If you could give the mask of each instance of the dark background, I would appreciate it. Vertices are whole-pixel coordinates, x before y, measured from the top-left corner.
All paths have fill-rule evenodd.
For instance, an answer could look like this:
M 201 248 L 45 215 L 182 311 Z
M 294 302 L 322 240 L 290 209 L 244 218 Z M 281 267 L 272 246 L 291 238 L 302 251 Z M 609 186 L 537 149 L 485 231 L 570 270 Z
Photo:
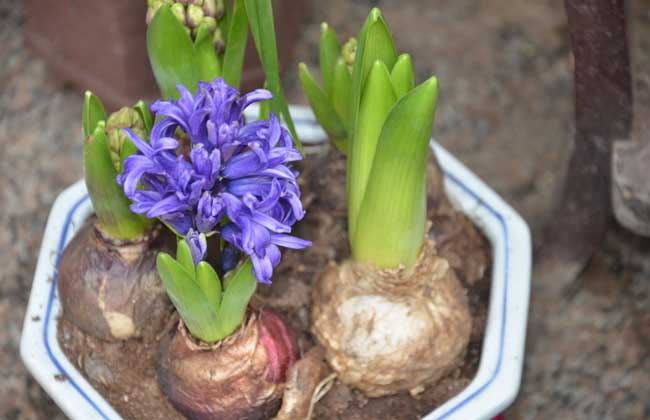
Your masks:
M 546 223 L 560 187 L 573 136 L 572 60 L 568 40 L 565 11 L 562 0 L 402 0 L 398 1 L 336 0 L 305 0 L 308 7 L 300 28 L 302 36 L 295 39 L 293 59 L 284 78 L 290 103 L 306 103 L 296 82 L 296 64 L 300 59 L 317 68 L 319 25 L 323 19 L 335 27 L 342 39 L 356 34 L 371 6 L 381 7 L 391 27 L 399 50 L 412 53 L 420 82 L 434 72 L 442 83 L 434 135 L 439 141 L 496 190 L 525 217 L 535 234 Z M 560 291 L 534 280 L 524 383 L 518 400 L 508 413 L 508 418 L 535 419 L 650 419 L 650 242 L 625 232 L 613 222 L 609 234 L 574 290 Z M 23 6 L 21 1 L 0 0 L 0 227 L 0 419 L 64 418 L 22 366 L 18 353 L 20 333 L 38 251 L 49 208 L 61 190 L 81 177 L 80 93 L 70 85 L 53 79 L 46 63 L 25 46 Z M 650 0 L 629 1 L 629 21 L 635 107 L 635 137 L 647 141 L 638 129 L 650 114 Z

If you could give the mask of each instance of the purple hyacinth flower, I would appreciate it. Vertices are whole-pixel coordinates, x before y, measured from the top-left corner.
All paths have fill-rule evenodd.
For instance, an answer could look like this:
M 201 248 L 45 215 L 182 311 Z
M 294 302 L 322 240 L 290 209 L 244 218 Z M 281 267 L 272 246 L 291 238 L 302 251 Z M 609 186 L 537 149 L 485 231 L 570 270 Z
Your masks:
M 252 103 L 273 98 L 269 91 L 261 89 L 242 95 L 218 77 L 212 83 L 200 82 L 195 95 L 179 84 L 180 99 L 175 101 L 156 101 L 150 108 L 159 117 L 152 129 L 149 143 L 130 131 L 126 132 L 140 152 L 125 159 L 124 171 L 117 179 L 132 203 L 131 211 L 160 219 L 194 244 L 193 255 L 205 255 L 201 250 L 200 234 L 219 233 L 227 243 L 228 266 L 232 266 L 233 248 L 251 257 L 256 277 L 260 282 L 269 283 L 274 269 L 280 261 L 280 247 L 300 249 L 309 246 L 310 242 L 290 235 L 293 225 L 304 216 L 296 177 L 298 173 L 289 165 L 303 158 L 293 145 L 290 134 L 273 114 L 266 120 L 246 124 L 243 114 L 244 109 Z

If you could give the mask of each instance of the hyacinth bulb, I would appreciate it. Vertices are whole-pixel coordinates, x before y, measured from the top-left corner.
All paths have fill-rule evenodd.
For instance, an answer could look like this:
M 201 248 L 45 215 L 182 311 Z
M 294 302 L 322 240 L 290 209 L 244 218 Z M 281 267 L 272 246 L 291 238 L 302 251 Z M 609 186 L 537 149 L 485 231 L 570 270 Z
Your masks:
M 108 341 L 121 340 L 137 337 L 153 338 L 161 331 L 172 309 L 171 305 L 156 269 L 156 255 L 159 250 L 169 250 L 173 245 L 174 239 L 168 232 L 159 228 L 150 229 L 147 234 L 134 240 L 116 240 L 105 236 L 96 226 L 97 219 L 93 217 L 86 223 L 65 248 L 61 260 L 57 284 L 64 317 L 87 334 Z
M 348 261 L 339 266 L 331 265 L 324 272 L 314 292 L 313 329 L 319 341 L 326 348 L 326 357 L 340 380 L 361 390 L 371 398 L 406 391 L 416 392 L 446 376 L 462 362 L 470 336 L 472 323 L 464 289 L 446 260 L 436 255 L 434 245 L 429 242 L 412 270 L 401 268 L 379 270 L 367 264 Z
M 234 334 L 216 344 L 210 345 L 194 340 L 181 322 L 174 326 L 162 339 L 157 361 L 158 378 L 163 392 L 178 411 L 191 419 L 261 419 L 273 417 L 280 405 L 287 371 L 299 358 L 299 351 L 294 335 L 282 319 L 271 310 L 265 309 L 251 312 L 248 318 Z

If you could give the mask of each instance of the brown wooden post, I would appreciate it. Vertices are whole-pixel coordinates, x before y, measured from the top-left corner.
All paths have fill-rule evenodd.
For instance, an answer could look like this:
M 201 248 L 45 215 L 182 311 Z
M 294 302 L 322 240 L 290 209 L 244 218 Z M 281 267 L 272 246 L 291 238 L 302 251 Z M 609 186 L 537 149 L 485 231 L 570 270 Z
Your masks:
M 536 253 L 535 281 L 549 281 L 562 288 L 570 284 L 582 270 L 591 256 L 603 240 L 611 218 L 610 188 L 611 182 L 611 153 L 613 140 L 628 138 L 632 117 L 632 95 L 624 0 L 565 0 L 571 44 L 574 57 L 575 114 L 576 128 L 574 145 L 559 206 L 542 233 Z

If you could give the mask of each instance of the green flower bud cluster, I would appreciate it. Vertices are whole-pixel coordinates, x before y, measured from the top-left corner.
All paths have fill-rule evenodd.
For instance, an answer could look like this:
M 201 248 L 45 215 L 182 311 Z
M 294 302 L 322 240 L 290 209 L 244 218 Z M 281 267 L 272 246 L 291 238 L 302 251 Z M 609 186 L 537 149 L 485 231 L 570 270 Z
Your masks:
M 146 17 L 147 24 L 149 24 L 158 10 L 164 5 L 170 6 L 172 13 L 184 27 L 189 35 L 194 39 L 197 38 L 199 27 L 205 26 L 212 36 L 215 47 L 221 53 L 224 48 L 224 39 L 218 24 L 219 20 L 223 17 L 225 9 L 224 6 L 224 0 L 147 0 L 148 7 Z
M 350 38 L 342 48 L 342 56 L 344 60 L 347 65 L 350 72 L 352 72 L 353 67 L 355 60 L 357 46 L 357 42 L 356 38 Z
M 111 159 L 117 172 L 121 173 L 123 169 L 123 160 L 138 150 L 124 131 L 125 128 L 131 129 L 139 138 L 146 138 L 147 136 L 144 122 L 138 111 L 130 107 L 124 107 L 109 116 L 106 125 L 106 130 L 108 137 L 108 145 Z

